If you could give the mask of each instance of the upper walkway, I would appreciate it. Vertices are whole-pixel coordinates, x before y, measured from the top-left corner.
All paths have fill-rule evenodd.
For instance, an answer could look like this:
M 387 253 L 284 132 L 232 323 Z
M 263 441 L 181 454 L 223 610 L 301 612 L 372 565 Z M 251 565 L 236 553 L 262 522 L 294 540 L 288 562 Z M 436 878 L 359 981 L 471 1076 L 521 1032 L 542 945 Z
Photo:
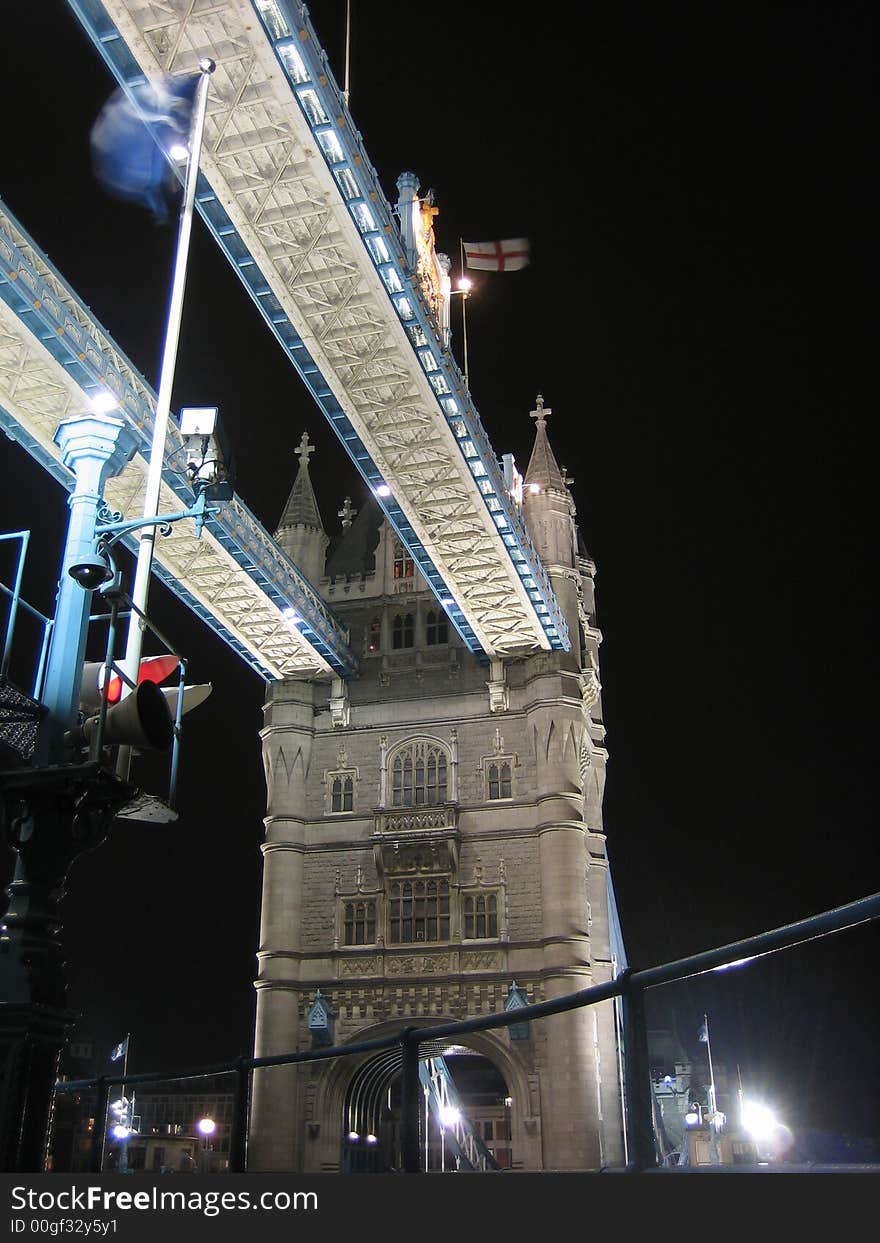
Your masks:
M 174 0 L 161 4 L 135 0 L 67 0 L 119 82 L 129 86 L 152 74 L 195 72 L 202 57 L 214 60 L 196 206 L 265 320 L 406 545 L 450 619 L 472 651 L 493 657 L 524 650 L 570 648 L 567 624 L 455 361 L 401 239 L 401 233 L 303 6 L 296 0 Z

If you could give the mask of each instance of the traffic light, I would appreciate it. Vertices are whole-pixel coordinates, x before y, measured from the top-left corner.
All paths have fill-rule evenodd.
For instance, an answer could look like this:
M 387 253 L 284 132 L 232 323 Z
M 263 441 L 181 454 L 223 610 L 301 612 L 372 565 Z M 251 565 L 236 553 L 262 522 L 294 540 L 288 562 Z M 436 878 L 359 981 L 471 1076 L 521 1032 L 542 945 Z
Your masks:
M 105 691 L 105 664 L 98 662 L 86 663 L 83 668 L 79 697 L 80 723 L 66 735 L 66 742 L 75 748 L 89 747 L 99 726 L 102 701 L 106 694 L 107 708 L 102 739 L 102 746 L 129 746 L 150 750 L 167 751 L 174 737 L 174 724 L 168 697 L 157 685 L 179 666 L 179 659 L 175 655 L 164 654 L 140 660 L 137 684 L 130 694 L 122 698 L 123 682 L 121 677 L 111 670 Z
M 159 683 L 180 667 L 179 657 L 167 654 L 142 658 L 139 664 L 137 685 L 126 697 L 122 697 L 123 679 L 112 669 L 106 687 L 107 708 L 101 746 L 129 746 L 138 750 L 167 751 L 173 740 L 180 686 L 160 687 Z M 79 695 L 80 723 L 66 735 L 66 742 L 75 748 L 83 748 L 90 745 L 99 726 L 106 668 L 100 661 L 84 664 Z M 182 716 L 201 704 L 212 691 L 211 684 L 184 686 Z

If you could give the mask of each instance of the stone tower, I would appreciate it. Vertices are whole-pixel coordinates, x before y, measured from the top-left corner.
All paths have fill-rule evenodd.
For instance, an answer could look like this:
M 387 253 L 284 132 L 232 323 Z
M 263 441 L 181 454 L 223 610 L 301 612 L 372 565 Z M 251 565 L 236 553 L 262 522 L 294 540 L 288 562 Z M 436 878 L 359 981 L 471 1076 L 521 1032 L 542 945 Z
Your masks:
M 309 1015 L 319 1006 L 335 1045 L 500 1011 L 514 988 L 531 1003 L 569 993 L 610 979 L 612 907 L 601 813 L 606 759 L 599 687 L 593 563 L 580 543 L 570 485 L 549 444 L 546 408 L 538 397 L 534 448 L 522 487 L 525 518 L 567 618 L 574 645 L 570 653 L 539 652 L 487 665 L 470 655 L 374 501 L 341 510 L 342 527 L 314 584 L 349 629 L 361 668 L 343 696 L 325 684 L 289 680 L 272 686 L 262 737 L 268 792 L 255 1054 L 262 1057 L 310 1047 Z M 461 1061 L 493 1087 L 475 1110 L 500 1162 L 524 1170 L 587 1170 L 624 1161 L 614 1006 L 606 1003 L 509 1030 L 500 1029 L 468 1037 Z M 394 1070 L 374 1057 L 257 1071 L 251 1119 L 249 1169 L 310 1172 L 345 1169 L 345 1137 L 366 1127 L 378 1136 L 386 1167 L 395 1161 Z M 294 493 L 308 471 L 305 452 Z

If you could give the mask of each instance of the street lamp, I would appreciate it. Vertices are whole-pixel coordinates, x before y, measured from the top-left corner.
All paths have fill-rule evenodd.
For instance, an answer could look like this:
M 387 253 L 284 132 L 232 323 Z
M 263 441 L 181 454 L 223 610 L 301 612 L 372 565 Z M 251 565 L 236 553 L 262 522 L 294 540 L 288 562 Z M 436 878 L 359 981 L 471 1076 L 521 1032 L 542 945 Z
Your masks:
M 465 387 L 469 390 L 468 343 L 467 337 L 466 304 L 473 284 L 467 277 L 461 277 L 456 281 L 457 289 L 450 291 L 450 298 L 457 294 L 461 296 L 462 300 L 463 359 L 463 375 L 465 383 Z
M 197 1129 L 202 1138 L 201 1157 L 201 1163 L 202 1173 L 207 1172 L 208 1139 L 216 1132 L 216 1122 L 210 1117 L 202 1117 L 197 1123 Z
M 455 1107 L 447 1105 L 441 1105 L 439 1111 L 439 1116 L 441 1140 L 441 1172 L 445 1172 L 445 1132 L 447 1128 L 453 1128 L 457 1125 L 461 1118 L 461 1111 Z

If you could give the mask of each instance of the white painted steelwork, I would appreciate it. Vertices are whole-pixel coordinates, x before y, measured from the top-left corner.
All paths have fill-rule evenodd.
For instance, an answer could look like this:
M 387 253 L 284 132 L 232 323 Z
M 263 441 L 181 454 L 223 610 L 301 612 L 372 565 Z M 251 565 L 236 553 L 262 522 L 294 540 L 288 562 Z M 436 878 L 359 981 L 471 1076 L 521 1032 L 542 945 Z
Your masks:
M 105 487 L 108 506 L 133 518 L 142 512 L 155 393 L 0 201 L 0 425 L 10 438 L 19 442 L 69 490 L 74 480 L 62 465 L 53 438 L 60 421 L 82 413 L 97 392 L 108 390 L 118 401 L 117 413 L 135 430 L 141 448 L 129 466 Z M 351 674 L 355 667 L 345 632 L 324 603 L 238 497 L 209 519 L 200 539 L 190 519 L 173 524 L 169 537 L 157 540 L 155 569 L 163 581 L 265 679 Z M 169 429 L 159 511 L 166 514 L 188 508 L 194 499 L 186 475 L 182 441 L 176 428 Z M 303 622 L 294 626 L 283 612 L 292 608 Z
M 566 622 L 463 381 L 409 266 L 394 219 L 302 4 L 290 0 L 67 0 L 123 86 L 151 74 L 193 72 L 203 55 L 215 60 L 197 200 L 199 211 L 369 485 L 392 489 L 378 499 L 470 649 L 494 656 L 527 650 L 571 647 Z

